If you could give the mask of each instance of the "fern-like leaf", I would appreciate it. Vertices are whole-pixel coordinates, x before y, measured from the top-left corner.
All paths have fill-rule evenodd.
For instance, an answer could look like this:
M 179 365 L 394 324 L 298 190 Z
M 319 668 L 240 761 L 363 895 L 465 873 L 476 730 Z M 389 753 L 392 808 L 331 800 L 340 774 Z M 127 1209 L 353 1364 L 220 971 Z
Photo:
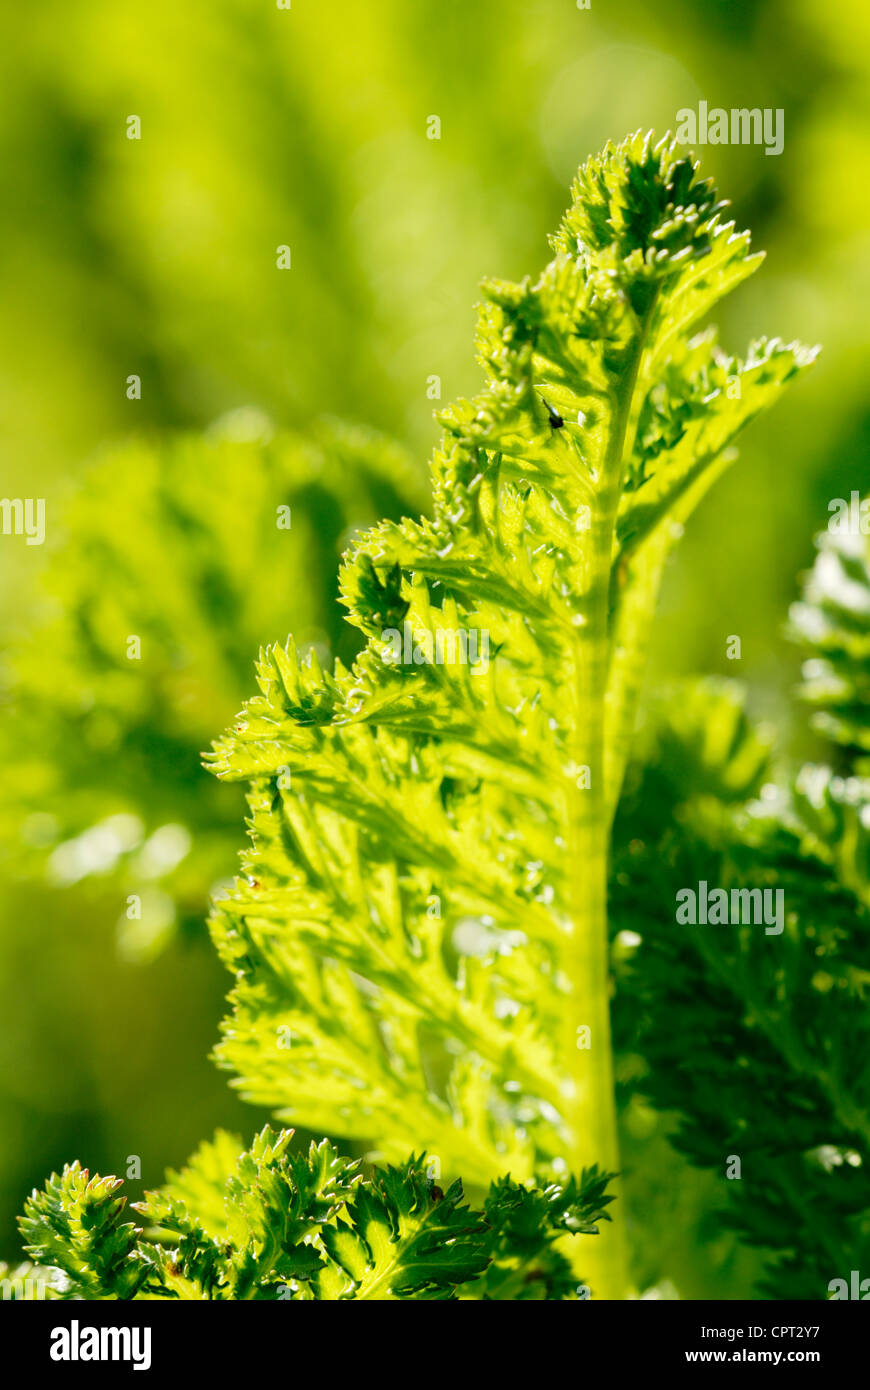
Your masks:
M 520 1179 L 617 1163 L 610 1057 L 605 902 L 609 824 L 621 787 L 645 643 L 661 570 L 688 513 L 731 457 L 735 435 L 813 356 L 776 340 L 752 346 L 744 362 L 722 355 L 709 331 L 693 336 L 698 320 L 760 263 L 723 214 L 717 191 L 677 145 L 637 135 L 583 166 L 549 264 L 535 281 L 487 283 L 477 345 L 488 382 L 479 396 L 443 412 L 444 442 L 433 458 L 433 516 L 378 526 L 357 545 L 341 572 L 341 596 L 368 645 L 350 670 L 299 659 L 292 645 L 265 648 L 258 664 L 259 690 L 210 760 L 220 778 L 248 780 L 252 841 L 238 885 L 213 915 L 214 938 L 236 981 L 219 1060 L 235 1071 L 245 1095 L 312 1129 L 364 1139 L 389 1158 L 422 1148 L 482 1187 L 507 1170 Z M 597 1292 L 623 1290 L 617 1255 L 597 1272 Z
M 805 584 L 802 599 L 791 607 L 791 634 L 806 653 L 801 694 L 813 711 L 813 723 L 818 730 L 844 749 L 844 756 L 859 773 L 870 769 L 870 650 L 870 540 L 861 531 L 844 526 L 838 530 L 830 527 L 817 538 L 818 556 Z
M 523 1188 L 507 1179 L 494 1186 L 481 1212 L 465 1206 L 459 1180 L 442 1193 L 428 1177 L 423 1155 L 363 1178 L 359 1165 L 341 1157 L 328 1141 L 310 1145 L 307 1155 L 290 1152 L 291 1131 L 276 1133 L 267 1126 L 241 1155 L 224 1134 L 200 1149 L 187 1169 L 134 1207 L 150 1230 L 122 1221 L 126 1200 L 118 1194 L 120 1178 L 90 1178 L 75 1163 L 29 1198 L 21 1227 L 29 1251 L 41 1260 L 59 1298 L 382 1301 L 407 1300 L 497 1299 L 515 1297 L 573 1298 L 568 1261 L 553 1246 L 564 1233 L 594 1235 L 610 1200 L 607 1175 L 593 1171 L 561 1187 Z
M 0 823 L 0 859 L 7 874 L 45 874 L 51 882 L 68 888 L 93 874 L 117 879 L 119 891 L 143 893 L 141 918 L 118 922 L 120 949 L 135 960 L 155 955 L 180 925 L 199 932 L 211 887 L 231 866 L 239 811 L 202 771 L 197 754 L 238 707 L 245 693 L 252 654 L 263 639 L 283 640 L 291 626 L 302 642 L 352 655 L 359 640 L 337 617 L 333 584 L 316 580 L 336 567 L 349 538 L 384 512 L 397 516 L 417 493 L 408 461 L 400 449 L 373 433 L 325 422 L 306 438 L 277 434 L 263 421 L 257 439 L 235 438 L 240 421 L 232 417 L 209 435 L 175 437 L 160 443 L 135 441 L 108 450 L 85 474 L 82 490 L 60 510 L 36 616 L 5 662 L 0 699 L 9 706 L 0 736 L 6 791 Z
M 139 1243 L 140 1232 L 134 1223 L 123 1220 L 127 1199 L 117 1193 L 122 1184 L 121 1178 L 92 1176 L 76 1162 L 65 1167 L 61 1175 L 53 1174 L 41 1192 L 34 1191 L 27 1204 L 20 1226 L 27 1250 L 40 1265 L 59 1270 L 66 1277 L 65 1295 L 84 1298 L 133 1298 L 142 1290 L 153 1272 L 156 1253 Z
M 657 755 L 649 746 L 647 767 L 620 809 L 611 889 L 612 932 L 632 931 L 633 948 L 620 973 L 615 1022 L 622 1048 L 641 1054 L 645 1066 L 635 1085 L 660 1111 L 680 1117 L 672 1142 L 695 1164 L 711 1169 L 719 1179 L 721 1219 L 766 1256 L 762 1291 L 771 1298 L 825 1299 L 830 1281 L 867 1266 L 870 1255 L 870 1078 L 866 1063 L 870 1042 L 867 1002 L 870 971 L 870 784 L 855 777 L 843 779 L 824 767 L 805 766 L 790 786 L 766 782 L 759 800 L 722 799 L 720 788 L 738 785 L 759 754 L 751 727 L 723 715 L 721 690 L 705 689 L 683 704 L 696 716 L 707 700 L 709 729 L 732 727 L 736 736 L 719 740 L 718 776 L 710 743 L 699 743 L 691 713 L 679 755 L 679 713 L 670 715 Z M 782 895 L 781 930 L 734 917 L 724 925 L 679 922 L 677 893 L 708 887 Z

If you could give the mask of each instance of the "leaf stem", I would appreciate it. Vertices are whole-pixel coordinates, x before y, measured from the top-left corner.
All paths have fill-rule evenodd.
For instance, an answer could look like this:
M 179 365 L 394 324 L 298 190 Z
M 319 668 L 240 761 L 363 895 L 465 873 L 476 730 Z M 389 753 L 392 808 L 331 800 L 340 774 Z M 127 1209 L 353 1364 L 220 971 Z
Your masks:
M 574 782 L 570 795 L 568 862 L 577 869 L 572 880 L 571 939 L 565 962 L 571 991 L 564 1038 L 568 1092 L 567 1109 L 572 1140 L 571 1167 L 576 1174 L 596 1162 L 610 1172 L 620 1172 L 610 1020 L 610 982 L 607 904 L 611 788 L 607 786 L 606 703 L 610 657 L 610 594 L 614 531 L 626 459 L 632 447 L 639 407 L 636 396 L 643 377 L 642 364 L 655 302 L 654 295 L 639 325 L 613 406 L 610 437 L 588 538 L 585 583 L 585 624 L 576 647 L 573 714 Z M 616 1203 L 612 1224 L 604 1225 L 591 1251 L 582 1250 L 583 1268 L 578 1270 L 597 1298 L 621 1299 L 626 1296 L 628 1280 L 624 1213 Z M 577 776 L 577 769 L 588 769 L 588 774 Z

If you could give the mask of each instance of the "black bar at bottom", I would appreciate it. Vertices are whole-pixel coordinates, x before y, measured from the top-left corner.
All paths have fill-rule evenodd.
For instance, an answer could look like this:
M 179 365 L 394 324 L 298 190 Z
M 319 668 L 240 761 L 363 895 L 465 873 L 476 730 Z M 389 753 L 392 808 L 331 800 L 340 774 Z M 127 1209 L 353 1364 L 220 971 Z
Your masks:
M 442 1305 L 426 1311 L 392 1305 L 384 1312 L 327 1311 L 327 1305 L 310 1303 L 293 1310 L 292 1303 L 32 1302 L 0 1302 L 0 1326 L 6 1366 L 20 1361 L 54 1381 L 100 1379 L 106 1373 L 159 1378 L 188 1371 L 224 1380 L 248 1368 L 259 1378 L 271 1371 L 289 1371 L 310 1354 L 335 1376 L 345 1355 L 348 1372 L 379 1364 L 403 1367 L 403 1379 L 416 1368 L 405 1339 L 420 1315 L 420 1366 L 434 1366 L 452 1345 L 467 1383 L 477 1374 L 480 1358 L 461 1353 L 476 1348 L 487 1367 L 487 1380 L 501 1354 L 513 1357 L 521 1344 L 544 1371 L 549 1361 L 546 1334 L 556 1333 L 563 1356 L 567 1329 L 574 1339 L 572 1360 L 578 1377 L 634 1370 L 668 1375 L 683 1367 L 692 1378 L 717 1368 L 813 1369 L 827 1378 L 839 1371 L 866 1372 L 868 1317 L 860 1302 L 589 1302 L 572 1303 L 562 1314 L 542 1313 L 540 1304 L 502 1324 L 504 1305 L 493 1304 L 481 1314 Z M 377 1345 L 383 1349 L 373 1361 L 368 1354 Z M 541 1324 L 536 1319 L 555 1316 L 558 1322 Z

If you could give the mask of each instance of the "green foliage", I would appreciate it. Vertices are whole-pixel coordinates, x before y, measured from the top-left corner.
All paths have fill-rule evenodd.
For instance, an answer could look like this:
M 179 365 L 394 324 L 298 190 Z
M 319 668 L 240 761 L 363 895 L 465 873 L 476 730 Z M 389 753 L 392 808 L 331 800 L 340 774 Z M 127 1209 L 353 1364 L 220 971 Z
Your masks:
M 838 7 L 836 24 L 825 7 L 752 0 L 737 25 L 733 3 L 546 7 L 508 0 L 496 6 L 326 0 L 283 14 L 272 7 L 196 0 L 182 13 L 172 0 L 137 8 L 82 0 L 57 24 L 34 25 L 25 8 L 9 12 L 2 63 L 7 103 L 0 139 L 13 195 L 3 231 L 7 284 L 2 347 L 9 435 L 6 492 L 46 493 L 52 525 L 56 479 L 76 471 L 95 443 L 131 429 L 201 425 L 233 401 L 258 400 L 283 424 L 303 425 L 323 405 L 348 418 L 366 418 L 417 443 L 430 437 L 426 373 L 440 371 L 446 397 L 470 389 L 463 295 L 483 267 L 527 266 L 577 155 L 641 121 L 659 121 L 725 83 L 751 86 L 763 68 L 767 106 L 787 108 L 785 157 L 765 159 L 759 146 L 720 146 L 705 152 L 772 265 L 727 304 L 727 341 L 737 344 L 768 323 L 827 341 L 824 366 L 782 409 L 748 434 L 742 466 L 695 519 L 653 641 L 657 671 L 719 669 L 723 631 L 743 633 L 742 669 L 768 714 L 782 720 L 792 670 L 773 634 L 819 506 L 860 479 L 867 448 L 865 361 L 870 319 L 855 309 L 868 288 L 866 180 L 855 176 L 869 156 L 867 7 L 853 0 Z M 0 929 L 0 1059 L 7 1082 L 0 1103 L 0 1228 L 11 1251 L 11 1213 L 34 1181 L 73 1153 L 110 1172 L 143 1105 L 149 1110 L 149 1162 L 156 1172 L 220 1123 L 248 1127 L 195 1067 L 216 1006 L 203 952 L 173 949 L 139 980 L 103 944 L 118 910 L 117 882 L 93 876 L 79 891 L 48 892 L 32 881 L 8 892 Z M 700 1175 L 681 1169 L 675 1182 L 658 1169 L 662 1197 L 631 1212 L 638 1245 L 695 1297 L 746 1297 L 746 1269 L 732 1270 L 730 1287 L 691 1272 L 715 1244 L 686 1226 L 674 1204 Z M 25 614 L 38 550 L 0 541 L 8 615 Z M 144 140 L 125 141 L 118 92 L 141 93 Z M 231 854 L 239 841 L 232 789 L 211 802 Z M 181 896 L 178 871 L 169 887 L 184 927 L 199 921 L 200 889 Z M 122 364 L 145 365 L 143 401 L 124 399 Z M 347 56 L 371 75 L 377 100 L 358 99 Z M 277 274 L 271 253 L 278 238 L 293 244 L 294 273 Z M 424 139 L 422 110 L 442 112 L 444 140 Z M 22 750 L 4 752 L 4 786 Z M 202 828 L 180 870 L 193 866 Z M 137 1047 L 117 1047 L 125 1028 Z
M 254 1298 L 563 1298 L 626 1295 L 621 1241 L 605 1235 L 578 1256 L 567 1235 L 597 1231 L 613 1195 L 605 1191 L 616 1160 L 606 901 L 610 825 L 621 791 L 650 620 L 663 567 L 693 507 L 734 456 L 734 437 L 814 356 L 774 340 L 754 344 L 743 361 L 724 355 L 699 319 L 759 265 L 746 236 L 722 221 L 719 195 L 677 145 L 637 135 L 583 166 L 550 263 L 536 281 L 487 283 L 477 349 L 488 380 L 480 396 L 444 411 L 445 438 L 432 463 L 433 517 L 383 523 L 357 541 L 341 569 L 340 596 L 366 645 L 357 658 L 327 666 L 289 640 L 260 649 L 259 689 L 209 759 L 220 779 L 247 782 L 252 840 L 235 887 L 218 901 L 211 925 L 222 958 L 235 980 L 219 1055 L 247 1096 L 310 1128 L 366 1143 L 394 1164 L 366 1179 L 325 1140 L 304 1157 L 288 1152 L 289 1134 L 264 1130 L 248 1153 L 222 1133 L 140 1208 L 149 1232 L 124 1224 L 114 1180 L 89 1180 L 75 1164 L 30 1200 L 23 1224 L 31 1255 L 64 1273 L 71 1296 Z M 762 773 L 768 754 L 726 692 L 719 694 L 713 737 L 702 698 L 686 711 L 716 825 Z M 443 1194 L 425 1179 L 421 1150 L 481 1191 L 477 1211 L 464 1208 L 458 1182 Z
M 560 1239 L 565 1233 L 597 1234 L 600 1222 L 611 1219 L 605 1208 L 613 1201 L 613 1195 L 606 1195 L 608 1176 L 594 1169 L 583 1172 L 579 1185 L 573 1177 L 564 1187 L 553 1184 L 544 1189 L 517 1185 L 506 1177 L 493 1184 L 484 1206 L 484 1216 L 490 1231 L 492 1259 L 471 1296 L 510 1301 L 571 1300 L 579 1295 L 589 1297 L 587 1286 L 579 1286 Z
M 736 682 L 713 677 L 691 681 L 674 682 L 656 689 L 646 701 L 633 750 L 633 775 L 642 770 L 650 805 L 682 803 L 690 798 L 710 797 L 727 804 L 741 803 L 758 794 L 770 773 L 774 739 L 770 729 L 754 727 L 746 711 L 746 691 Z
M 42 1266 L 59 1269 L 67 1278 L 72 1296 L 83 1298 L 134 1298 L 149 1279 L 155 1257 L 149 1249 L 139 1250 L 136 1224 L 123 1220 L 127 1199 L 115 1194 L 123 1184 L 121 1178 L 91 1176 L 78 1162 L 66 1166 L 61 1175 L 53 1174 L 41 1192 L 33 1194 L 26 1205 L 21 1227 L 26 1247 Z
M 584 166 L 545 271 L 519 284 L 488 282 L 477 348 L 488 381 L 479 396 L 444 411 L 445 439 L 433 458 L 433 517 L 382 524 L 360 541 L 341 571 L 342 598 L 368 645 L 350 669 L 300 658 L 292 644 L 266 646 L 257 665 L 260 689 L 211 758 L 221 779 L 248 781 L 252 839 L 241 878 L 213 916 L 213 936 L 236 983 L 219 1055 L 247 1096 L 312 1129 L 368 1141 L 389 1158 L 420 1145 L 482 1187 L 507 1170 L 522 1177 L 615 1162 L 608 1035 L 605 882 L 609 819 L 619 795 L 649 622 L 663 565 L 695 503 L 732 458 L 734 437 L 813 357 L 775 340 L 753 345 L 743 361 L 721 354 L 712 331 L 694 332 L 699 319 L 759 265 L 746 236 L 724 221 L 717 192 L 678 147 L 637 135 Z M 489 661 L 436 660 L 457 632 L 489 644 Z M 390 630 L 407 626 L 417 654 L 402 661 Z M 590 1028 L 594 1046 L 583 1052 L 574 1037 L 581 1024 Z
M 870 762 L 865 755 L 870 751 L 870 540 L 858 531 L 830 528 L 817 538 L 818 556 L 805 584 L 802 600 L 791 607 L 791 634 L 806 652 L 801 695 L 813 710 L 813 724 L 818 730 L 844 748 L 844 758 L 860 772 L 870 771 Z
M 565 1257 L 552 1248 L 561 1233 L 594 1234 L 605 1215 L 607 1176 L 592 1172 L 562 1188 L 527 1189 L 505 1179 L 494 1185 L 481 1212 L 466 1207 L 458 1180 L 443 1193 L 427 1178 L 423 1157 L 362 1176 L 359 1163 L 341 1157 L 329 1142 L 312 1143 L 306 1156 L 288 1150 L 293 1131 L 277 1133 L 266 1127 L 245 1153 L 224 1133 L 202 1147 L 187 1170 L 134 1206 L 150 1230 L 123 1221 L 125 1199 L 117 1194 L 121 1179 L 91 1177 L 75 1163 L 29 1198 L 21 1225 L 27 1248 L 55 1277 L 53 1296 L 63 1298 L 370 1300 L 427 1299 L 573 1298 L 576 1292 Z
M 867 991 L 870 984 L 870 842 L 867 783 L 837 777 L 824 767 L 806 767 L 787 788 L 765 783 L 759 800 L 740 801 L 711 791 L 711 780 L 733 787 L 737 770 L 756 762 L 755 736 L 742 715 L 740 697 L 707 687 L 673 707 L 659 749 L 636 779 L 619 812 L 611 890 L 611 926 L 614 934 L 631 930 L 634 944 L 619 972 L 615 1026 L 621 1048 L 640 1053 L 645 1066 L 635 1085 L 661 1112 L 677 1114 L 674 1145 L 692 1161 L 717 1173 L 722 1222 L 765 1253 L 762 1289 L 771 1298 L 825 1299 L 829 1281 L 870 1261 L 870 1078 L 866 1063 L 870 1041 Z M 761 925 L 682 925 L 676 921 L 676 892 L 704 881 L 711 886 L 783 892 L 784 931 L 769 936 Z M 719 777 L 712 780 L 710 759 L 699 757 L 697 715 L 706 700 L 709 745 L 720 745 Z M 688 708 L 682 754 L 676 753 L 681 708 Z M 727 1171 L 734 1156 L 740 1160 L 739 1176 Z
M 327 423 L 306 440 L 272 433 L 267 421 L 253 412 L 236 412 L 206 437 L 183 437 L 162 445 L 135 441 L 111 450 L 93 467 L 83 491 L 69 500 L 45 581 L 46 598 L 40 619 L 9 657 L 3 741 L 9 779 L 3 853 L 13 872 L 47 873 L 50 883 L 66 886 L 91 877 L 113 877 L 123 891 L 142 895 L 142 918 L 120 922 L 121 946 L 128 957 L 149 956 L 163 945 L 179 919 L 198 928 L 212 885 L 231 871 L 237 808 L 200 769 L 198 754 L 242 699 L 252 652 L 265 635 L 283 639 L 291 624 L 307 645 L 354 652 L 335 617 L 334 593 L 311 578 L 334 568 L 354 532 L 385 510 L 398 515 L 404 495 L 413 495 L 410 470 L 402 452 L 376 435 Z

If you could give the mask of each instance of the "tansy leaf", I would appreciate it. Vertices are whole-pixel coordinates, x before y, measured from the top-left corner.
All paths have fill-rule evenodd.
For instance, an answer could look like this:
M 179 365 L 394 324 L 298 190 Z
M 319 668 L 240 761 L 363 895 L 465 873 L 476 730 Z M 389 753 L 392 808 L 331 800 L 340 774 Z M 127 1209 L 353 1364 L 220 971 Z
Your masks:
M 239 1300 L 451 1300 L 507 1297 L 506 1280 L 534 1282 L 534 1295 L 568 1299 L 573 1293 L 566 1259 L 553 1246 L 560 1233 L 593 1235 L 608 1203 L 607 1175 L 584 1173 L 579 1184 L 524 1189 L 506 1179 L 493 1188 L 482 1212 L 464 1205 L 462 1184 L 455 1180 L 444 1193 L 428 1177 L 423 1155 L 363 1177 L 358 1166 L 340 1157 L 329 1142 L 312 1143 L 306 1155 L 290 1152 L 291 1131 L 274 1132 L 267 1126 L 244 1153 L 231 1156 L 223 1138 L 198 1152 L 190 1168 L 135 1207 L 152 1228 L 148 1235 L 131 1223 L 119 1223 L 125 1200 L 116 1195 L 121 1179 L 90 1179 L 74 1164 L 30 1197 L 21 1226 L 28 1248 L 44 1262 L 40 1276 L 52 1280 L 60 1298 L 116 1298 Z M 206 1230 L 193 1210 L 194 1203 L 207 1208 L 213 1229 Z M 221 1223 L 213 1217 L 219 1197 L 226 1213 Z M 218 1154 L 232 1165 L 221 1179 Z M 492 1284 L 482 1277 L 491 1267 L 494 1273 Z
M 159 442 L 134 440 L 106 450 L 84 474 L 81 489 L 53 512 L 46 538 L 46 572 L 34 618 L 5 657 L 0 698 L 8 706 L 0 735 L 6 794 L 0 824 L 0 855 L 6 874 L 45 874 L 51 883 L 68 888 L 93 875 L 112 878 L 119 892 L 140 894 L 140 914 L 118 919 L 118 947 L 128 959 L 145 960 L 157 954 L 180 926 L 200 932 L 211 886 L 232 866 L 240 805 L 218 790 L 199 765 L 199 752 L 238 707 L 246 690 L 252 656 L 261 640 L 283 640 L 291 627 L 300 642 L 353 655 L 359 639 L 340 619 L 333 597 L 337 582 L 318 582 L 318 576 L 336 571 L 342 551 L 355 533 L 386 512 L 397 516 L 419 492 L 402 450 L 372 432 L 323 422 L 305 438 L 279 433 L 241 411 L 202 436 L 172 436 Z
M 648 628 L 663 565 L 690 510 L 731 457 L 734 437 L 813 357 L 776 341 L 751 347 L 743 363 L 720 352 L 711 333 L 693 336 L 700 317 L 759 263 L 744 235 L 722 220 L 723 203 L 679 145 L 638 135 L 583 166 L 549 263 L 536 279 L 485 284 L 477 351 L 488 380 L 479 396 L 443 411 L 444 439 L 432 462 L 432 516 L 381 525 L 361 539 L 341 570 L 342 599 L 368 644 L 353 666 L 322 671 L 315 656 L 300 660 L 292 644 L 263 649 L 258 666 L 259 691 L 209 760 L 220 778 L 249 781 L 251 843 L 242 876 L 212 917 L 215 941 L 235 981 L 219 1059 L 238 1074 L 243 1094 L 310 1128 L 364 1140 L 389 1158 L 422 1148 L 481 1186 L 508 1170 L 522 1183 L 536 1172 L 617 1166 L 608 1016 L 606 877 L 609 825 L 621 786 Z M 594 1274 L 599 1293 L 618 1286 L 616 1243 L 606 1237 L 614 1267 Z
M 726 714 L 741 707 L 731 690 L 709 685 L 671 703 L 657 750 L 651 733 L 645 741 L 647 764 L 639 778 L 633 774 L 617 823 L 610 898 L 612 933 L 631 933 L 632 947 L 619 971 L 614 1020 L 621 1048 L 644 1059 L 633 1085 L 664 1114 L 679 1117 L 671 1142 L 693 1163 L 711 1169 L 719 1185 L 722 1221 L 764 1252 L 763 1292 L 771 1298 L 826 1299 L 830 1281 L 870 1260 L 866 1214 L 870 1200 L 870 1078 L 866 1063 L 870 1039 L 867 999 L 870 977 L 870 783 L 808 765 L 791 781 L 765 781 L 758 800 L 741 801 L 759 790 L 757 768 L 762 745 L 746 721 Z M 727 893 L 726 920 L 678 911 L 686 893 Z
M 832 517 L 827 530 L 817 537 L 818 556 L 804 586 L 803 598 L 791 608 L 791 635 L 806 652 L 801 695 L 814 711 L 813 722 L 818 730 L 843 748 L 846 757 L 859 773 L 870 767 L 870 670 L 870 541 L 862 529 L 867 501 L 863 501 L 855 526 L 849 516 Z

